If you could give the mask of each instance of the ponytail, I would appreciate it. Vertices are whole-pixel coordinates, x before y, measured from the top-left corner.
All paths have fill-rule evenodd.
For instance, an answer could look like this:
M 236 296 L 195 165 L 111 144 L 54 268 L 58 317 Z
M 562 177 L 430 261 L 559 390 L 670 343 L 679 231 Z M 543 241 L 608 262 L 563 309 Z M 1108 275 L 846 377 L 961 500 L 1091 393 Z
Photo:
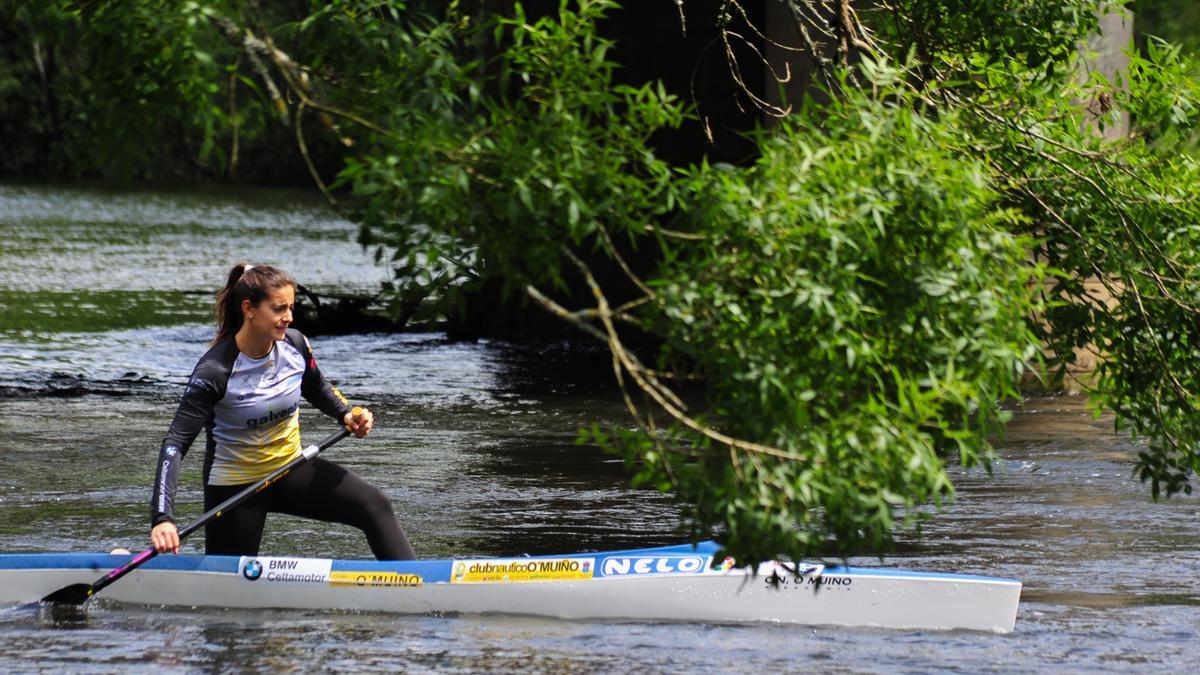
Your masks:
M 241 327 L 243 320 L 241 305 L 244 300 L 249 300 L 254 307 L 267 297 L 271 291 L 286 286 L 295 286 L 294 279 L 281 270 L 269 265 L 253 265 L 240 261 L 230 269 L 225 286 L 217 293 L 214 308 L 214 313 L 217 323 L 217 333 L 211 344 L 218 343 L 235 335 Z

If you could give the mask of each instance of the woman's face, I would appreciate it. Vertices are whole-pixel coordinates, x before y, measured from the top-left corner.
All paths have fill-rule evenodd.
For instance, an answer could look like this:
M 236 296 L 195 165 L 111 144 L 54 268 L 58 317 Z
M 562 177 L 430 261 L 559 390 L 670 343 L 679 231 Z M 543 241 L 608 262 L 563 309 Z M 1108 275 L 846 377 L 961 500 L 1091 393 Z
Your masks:
M 294 288 L 289 284 L 273 290 L 256 306 L 252 306 L 248 300 L 243 302 L 243 308 L 245 324 L 251 333 L 265 337 L 269 336 L 274 340 L 283 340 L 287 329 L 292 322 L 295 298 Z

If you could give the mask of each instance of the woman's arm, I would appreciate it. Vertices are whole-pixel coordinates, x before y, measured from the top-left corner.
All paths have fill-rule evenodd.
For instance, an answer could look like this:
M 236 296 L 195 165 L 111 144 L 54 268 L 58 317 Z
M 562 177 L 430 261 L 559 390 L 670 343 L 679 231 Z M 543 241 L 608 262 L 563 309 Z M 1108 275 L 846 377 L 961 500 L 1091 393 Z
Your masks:
M 178 551 L 178 537 L 161 537 L 165 533 L 174 534 L 173 511 L 179 468 L 183 458 L 199 433 L 211 419 L 214 406 L 223 394 L 226 377 L 222 377 L 219 363 L 206 359 L 201 360 L 193 372 L 159 451 L 156 467 L 156 473 L 151 500 L 152 541 L 160 552 Z
M 317 365 L 313 352 L 307 338 L 297 331 L 293 329 L 288 331 L 288 337 L 292 344 L 300 350 L 305 362 L 305 369 L 301 385 L 301 393 L 304 398 L 326 415 L 345 423 L 347 414 L 351 412 L 351 406 L 343 395 L 332 384 L 328 382 Z
M 311 346 L 306 337 L 295 330 L 289 330 L 288 337 L 300 351 L 305 361 L 305 371 L 301 385 L 302 396 L 324 413 L 342 422 L 350 432 L 359 438 L 366 436 L 373 427 L 373 414 L 366 407 L 353 409 L 359 414 L 354 413 L 346 398 L 331 384 L 326 380 L 316 363 Z

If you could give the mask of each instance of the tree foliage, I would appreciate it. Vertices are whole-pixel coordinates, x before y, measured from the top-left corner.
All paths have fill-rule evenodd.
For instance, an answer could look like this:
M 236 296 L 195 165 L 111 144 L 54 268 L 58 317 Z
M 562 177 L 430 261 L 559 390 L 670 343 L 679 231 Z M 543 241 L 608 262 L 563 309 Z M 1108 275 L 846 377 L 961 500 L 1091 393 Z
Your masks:
M 611 247 L 613 237 L 636 238 L 673 204 L 672 170 L 652 153 L 647 142 L 653 131 L 680 123 L 684 108 L 659 85 L 627 86 L 614 82 L 615 63 L 605 57 L 613 42 L 596 34 L 595 22 L 613 2 L 588 2 L 576 13 L 564 6 L 554 17 L 526 18 L 519 4 L 513 18 L 501 18 L 488 28 L 499 50 L 485 74 L 474 64 L 443 62 L 451 90 L 466 93 L 431 114 L 405 109 L 405 117 L 394 122 L 397 134 L 374 140 L 380 150 L 349 161 L 339 179 L 366 203 L 361 212 L 369 242 L 391 250 L 398 264 L 399 293 L 409 300 L 436 299 L 428 309 L 439 312 L 470 283 L 485 278 L 505 279 L 513 290 L 530 283 L 563 287 L 563 251 L 593 244 L 600 230 L 607 227 L 602 243 Z
M 8 1 L 0 21 L 6 57 L 0 81 L 0 118 L 9 151 L 0 156 L 0 171 L 8 173 L 134 176 L 161 164 L 182 145 L 194 144 L 189 153 L 200 163 L 225 160 L 222 149 L 212 143 L 232 122 L 229 112 L 217 104 L 218 94 L 226 85 L 227 64 L 217 63 L 211 52 L 222 44 L 217 35 L 196 29 L 198 5 L 191 3 L 164 12 L 166 2 L 84 3 L 67 0 L 20 2 Z
M 262 139 L 285 128 L 319 187 L 363 223 L 364 241 L 394 265 L 394 300 L 436 314 L 453 313 L 465 292 L 494 280 L 608 345 L 632 425 L 588 430 L 581 437 L 623 453 L 640 483 L 676 493 L 697 537 L 716 532 L 730 549 L 749 559 L 886 548 L 898 524 L 954 495 L 946 462 L 990 466 L 992 438 L 1006 419 L 1000 407 L 1031 374 L 1059 381 L 1093 353 L 1101 364 L 1084 386 L 1143 442 L 1135 470 L 1155 495 L 1187 491 L 1200 462 L 1199 288 L 1200 223 L 1197 162 L 1177 149 L 1193 134 L 1198 94 L 1187 55 L 1171 44 L 1149 39 L 1114 81 L 1087 69 L 1083 45 L 1109 1 L 784 0 L 800 40 L 782 47 L 812 63 L 823 102 L 792 101 L 792 113 L 753 134 L 758 154 L 743 165 L 670 166 L 654 152 L 654 137 L 691 116 L 686 95 L 653 82 L 622 83 L 602 22 L 620 7 L 611 0 L 564 1 L 549 12 L 454 2 L 418 7 L 395 1 L 337 0 L 315 3 L 307 13 L 258 2 L 112 3 L 99 12 L 89 3 L 59 1 L 15 14 L 30 36 L 90 19 L 87 52 L 123 44 L 137 66 L 124 73 L 95 60 L 94 97 L 78 99 L 88 132 L 164 117 L 190 129 L 207 157 L 228 158 L 231 129 Z M 765 35 L 737 0 L 723 0 L 717 41 Z M 1125 113 L 1134 121 L 1131 135 L 1114 142 L 1097 133 Z M 779 114 L 738 75 L 742 103 Z M 735 62 L 740 74 L 764 64 Z M 323 152 L 339 158 L 331 176 Z
M 1016 383 L 1035 353 L 1036 342 L 1026 321 L 1037 309 L 1032 288 L 1045 271 L 1027 260 L 1033 239 L 1017 235 L 1023 215 L 1006 207 L 984 163 L 954 148 L 963 131 L 958 114 L 930 115 L 896 103 L 907 95 L 890 84 L 873 94 L 854 92 L 818 110 L 808 107 L 761 141 L 763 155 L 747 172 L 699 171 L 692 175 L 699 208 L 693 219 L 706 238 L 672 261 L 656 284 L 653 315 L 658 333 L 668 336 L 669 353 L 705 379 L 709 401 L 705 417 L 728 434 L 769 446 L 732 454 L 677 423 L 670 430 L 690 453 L 660 452 L 647 437 L 628 444 L 656 460 L 645 470 L 678 484 L 692 499 L 695 523 L 728 523 L 727 543 L 737 551 L 766 557 L 789 535 L 786 519 L 799 518 L 804 543 L 820 549 L 825 533 L 837 533 L 844 546 L 885 546 L 897 515 L 952 493 L 940 454 L 951 450 L 967 466 L 988 461 L 985 438 L 1002 418 L 996 402 L 1017 395 Z M 730 503 L 741 504 L 737 519 L 726 513 Z

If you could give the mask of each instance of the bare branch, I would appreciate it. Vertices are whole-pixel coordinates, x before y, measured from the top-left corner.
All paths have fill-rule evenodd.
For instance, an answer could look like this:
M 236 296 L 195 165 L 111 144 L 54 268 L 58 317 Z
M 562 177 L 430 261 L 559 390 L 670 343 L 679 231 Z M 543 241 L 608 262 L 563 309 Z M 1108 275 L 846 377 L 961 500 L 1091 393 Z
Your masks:
M 612 322 L 612 314 L 607 300 L 587 265 L 571 251 L 565 249 L 564 254 L 580 270 L 593 294 L 609 347 L 624 368 L 643 391 L 670 416 L 686 427 L 713 441 L 750 454 L 752 461 L 758 461 L 753 455 L 765 455 L 793 461 L 819 463 L 819 459 L 728 436 L 686 415 L 680 408 L 678 398 L 652 376 L 623 346 Z
M 261 43 L 249 30 L 244 30 L 229 19 L 218 16 L 210 16 L 211 20 L 230 42 L 240 49 L 247 57 L 253 70 L 263 82 L 282 122 L 285 126 L 289 124 L 287 105 L 279 89 L 262 59 L 264 55 L 268 53 L 265 44 Z
M 596 222 L 596 229 L 600 234 L 605 246 L 609 253 L 616 261 L 629 280 L 647 297 L 652 298 L 655 296 L 654 292 L 648 287 L 644 283 L 632 270 L 617 249 L 615 243 L 612 239 L 607 230 L 601 223 Z
M 301 102 L 296 109 L 295 118 L 295 129 L 297 144 L 307 167 L 315 183 L 332 207 L 339 208 L 339 202 L 331 193 L 319 174 L 309 154 L 303 131 L 303 116 L 306 106 L 305 102 Z

